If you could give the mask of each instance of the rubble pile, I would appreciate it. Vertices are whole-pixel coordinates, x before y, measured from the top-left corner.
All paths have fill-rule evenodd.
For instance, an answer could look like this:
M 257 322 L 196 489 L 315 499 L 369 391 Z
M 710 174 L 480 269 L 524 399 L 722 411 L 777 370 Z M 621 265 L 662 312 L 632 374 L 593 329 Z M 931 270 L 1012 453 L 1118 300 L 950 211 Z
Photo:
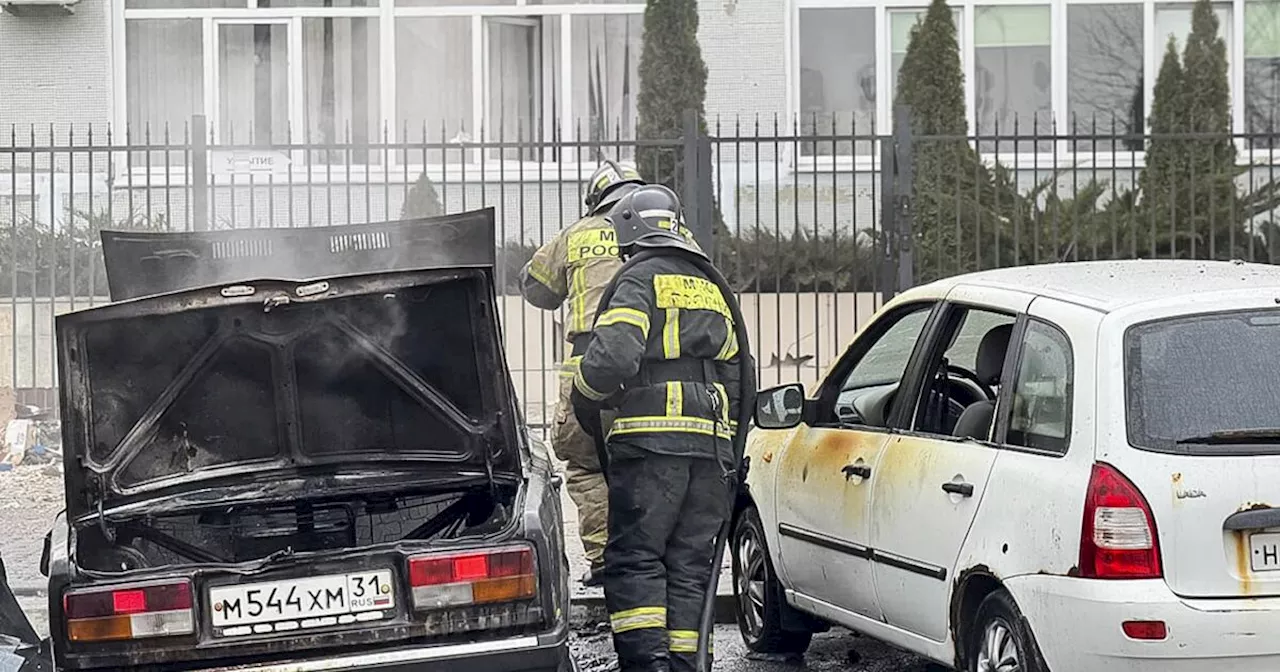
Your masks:
M 18 405 L 15 409 L 15 417 L 4 427 L 3 442 L 0 446 L 0 473 L 7 472 L 21 465 L 52 464 L 60 468 L 62 460 L 60 425 L 47 411 L 34 406 Z

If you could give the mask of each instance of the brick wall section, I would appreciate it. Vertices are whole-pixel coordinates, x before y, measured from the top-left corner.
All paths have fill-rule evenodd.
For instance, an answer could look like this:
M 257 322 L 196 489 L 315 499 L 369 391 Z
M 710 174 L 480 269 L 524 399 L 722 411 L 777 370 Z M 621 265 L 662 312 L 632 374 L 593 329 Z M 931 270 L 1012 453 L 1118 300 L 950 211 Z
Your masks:
M 721 117 L 719 134 L 735 135 L 735 124 L 741 119 L 741 135 L 753 135 L 755 119 L 759 119 L 762 135 L 772 135 L 775 114 L 784 130 L 789 126 L 786 116 L 787 90 L 785 23 L 788 3 L 777 0 L 699 0 L 699 39 L 709 76 L 705 109 L 711 133 L 716 134 L 717 117 Z M 757 153 L 762 161 L 772 161 L 775 147 L 767 145 L 756 148 L 742 146 L 738 160 L 751 162 Z M 720 156 L 722 160 L 734 161 L 734 156 Z
M 0 108 L 0 127 L 15 124 L 67 125 L 101 124 L 111 120 L 112 98 L 109 35 L 109 2 L 123 0 L 81 0 L 72 15 L 33 16 L 19 17 L 0 12 Z

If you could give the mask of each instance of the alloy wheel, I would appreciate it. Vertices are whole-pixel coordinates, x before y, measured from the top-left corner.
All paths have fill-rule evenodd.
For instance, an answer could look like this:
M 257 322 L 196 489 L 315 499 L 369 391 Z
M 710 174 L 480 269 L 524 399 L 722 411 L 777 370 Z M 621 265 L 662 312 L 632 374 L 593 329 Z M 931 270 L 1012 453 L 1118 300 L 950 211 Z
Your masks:
M 1022 668 L 1020 662 L 1017 646 L 1010 628 L 1002 620 L 994 620 L 987 624 L 977 658 L 976 672 L 1021 672 Z
M 736 580 L 737 596 L 740 611 L 745 619 L 746 629 L 752 638 L 759 638 L 763 630 L 765 585 L 766 577 L 764 547 L 753 526 L 747 525 L 742 527 L 736 547 L 739 572 Z

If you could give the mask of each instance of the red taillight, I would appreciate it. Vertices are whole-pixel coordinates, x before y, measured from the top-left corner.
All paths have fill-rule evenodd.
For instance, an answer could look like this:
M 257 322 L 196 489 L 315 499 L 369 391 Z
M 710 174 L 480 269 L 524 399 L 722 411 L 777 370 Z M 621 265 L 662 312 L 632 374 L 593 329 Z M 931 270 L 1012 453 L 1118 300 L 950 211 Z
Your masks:
M 1102 579 L 1135 579 L 1160 578 L 1162 574 L 1159 547 L 1154 518 L 1148 503 L 1137 487 L 1112 466 L 1104 463 L 1096 463 L 1093 467 L 1085 502 L 1079 560 L 1081 577 Z
M 142 612 L 146 612 L 146 603 L 145 592 L 139 588 L 134 590 L 128 590 L 116 591 L 112 593 L 113 603 L 113 610 L 115 614 L 129 614 Z
M 1167 636 L 1167 628 L 1165 622 L 1161 621 L 1126 621 L 1122 623 L 1123 632 L 1131 639 L 1140 640 L 1155 641 L 1164 640 Z
M 178 582 L 128 585 L 67 592 L 62 597 L 68 636 L 71 641 L 102 641 L 190 634 L 194 632 L 194 618 L 191 585 L 186 580 Z
M 509 547 L 498 549 L 418 556 L 408 559 L 409 580 L 413 591 L 414 604 L 417 610 L 513 601 L 530 598 L 536 596 L 536 576 L 532 549 L 525 547 Z

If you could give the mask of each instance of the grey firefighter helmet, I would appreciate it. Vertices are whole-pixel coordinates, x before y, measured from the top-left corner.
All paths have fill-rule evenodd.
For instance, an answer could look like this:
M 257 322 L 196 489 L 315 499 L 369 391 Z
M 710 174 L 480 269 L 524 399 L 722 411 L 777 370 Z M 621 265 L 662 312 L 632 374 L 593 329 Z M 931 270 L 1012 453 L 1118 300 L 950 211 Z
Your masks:
M 645 182 L 636 170 L 624 167 L 612 160 L 605 160 L 593 173 L 587 185 L 587 193 L 584 200 L 589 215 L 605 213 L 626 193 Z
M 662 185 L 643 185 L 632 190 L 621 198 L 607 217 L 615 229 L 618 248 L 625 254 L 630 254 L 633 247 L 648 248 L 672 248 L 685 250 L 706 258 L 705 254 L 694 241 L 692 234 L 684 224 L 682 207 L 676 194 L 670 189 Z

